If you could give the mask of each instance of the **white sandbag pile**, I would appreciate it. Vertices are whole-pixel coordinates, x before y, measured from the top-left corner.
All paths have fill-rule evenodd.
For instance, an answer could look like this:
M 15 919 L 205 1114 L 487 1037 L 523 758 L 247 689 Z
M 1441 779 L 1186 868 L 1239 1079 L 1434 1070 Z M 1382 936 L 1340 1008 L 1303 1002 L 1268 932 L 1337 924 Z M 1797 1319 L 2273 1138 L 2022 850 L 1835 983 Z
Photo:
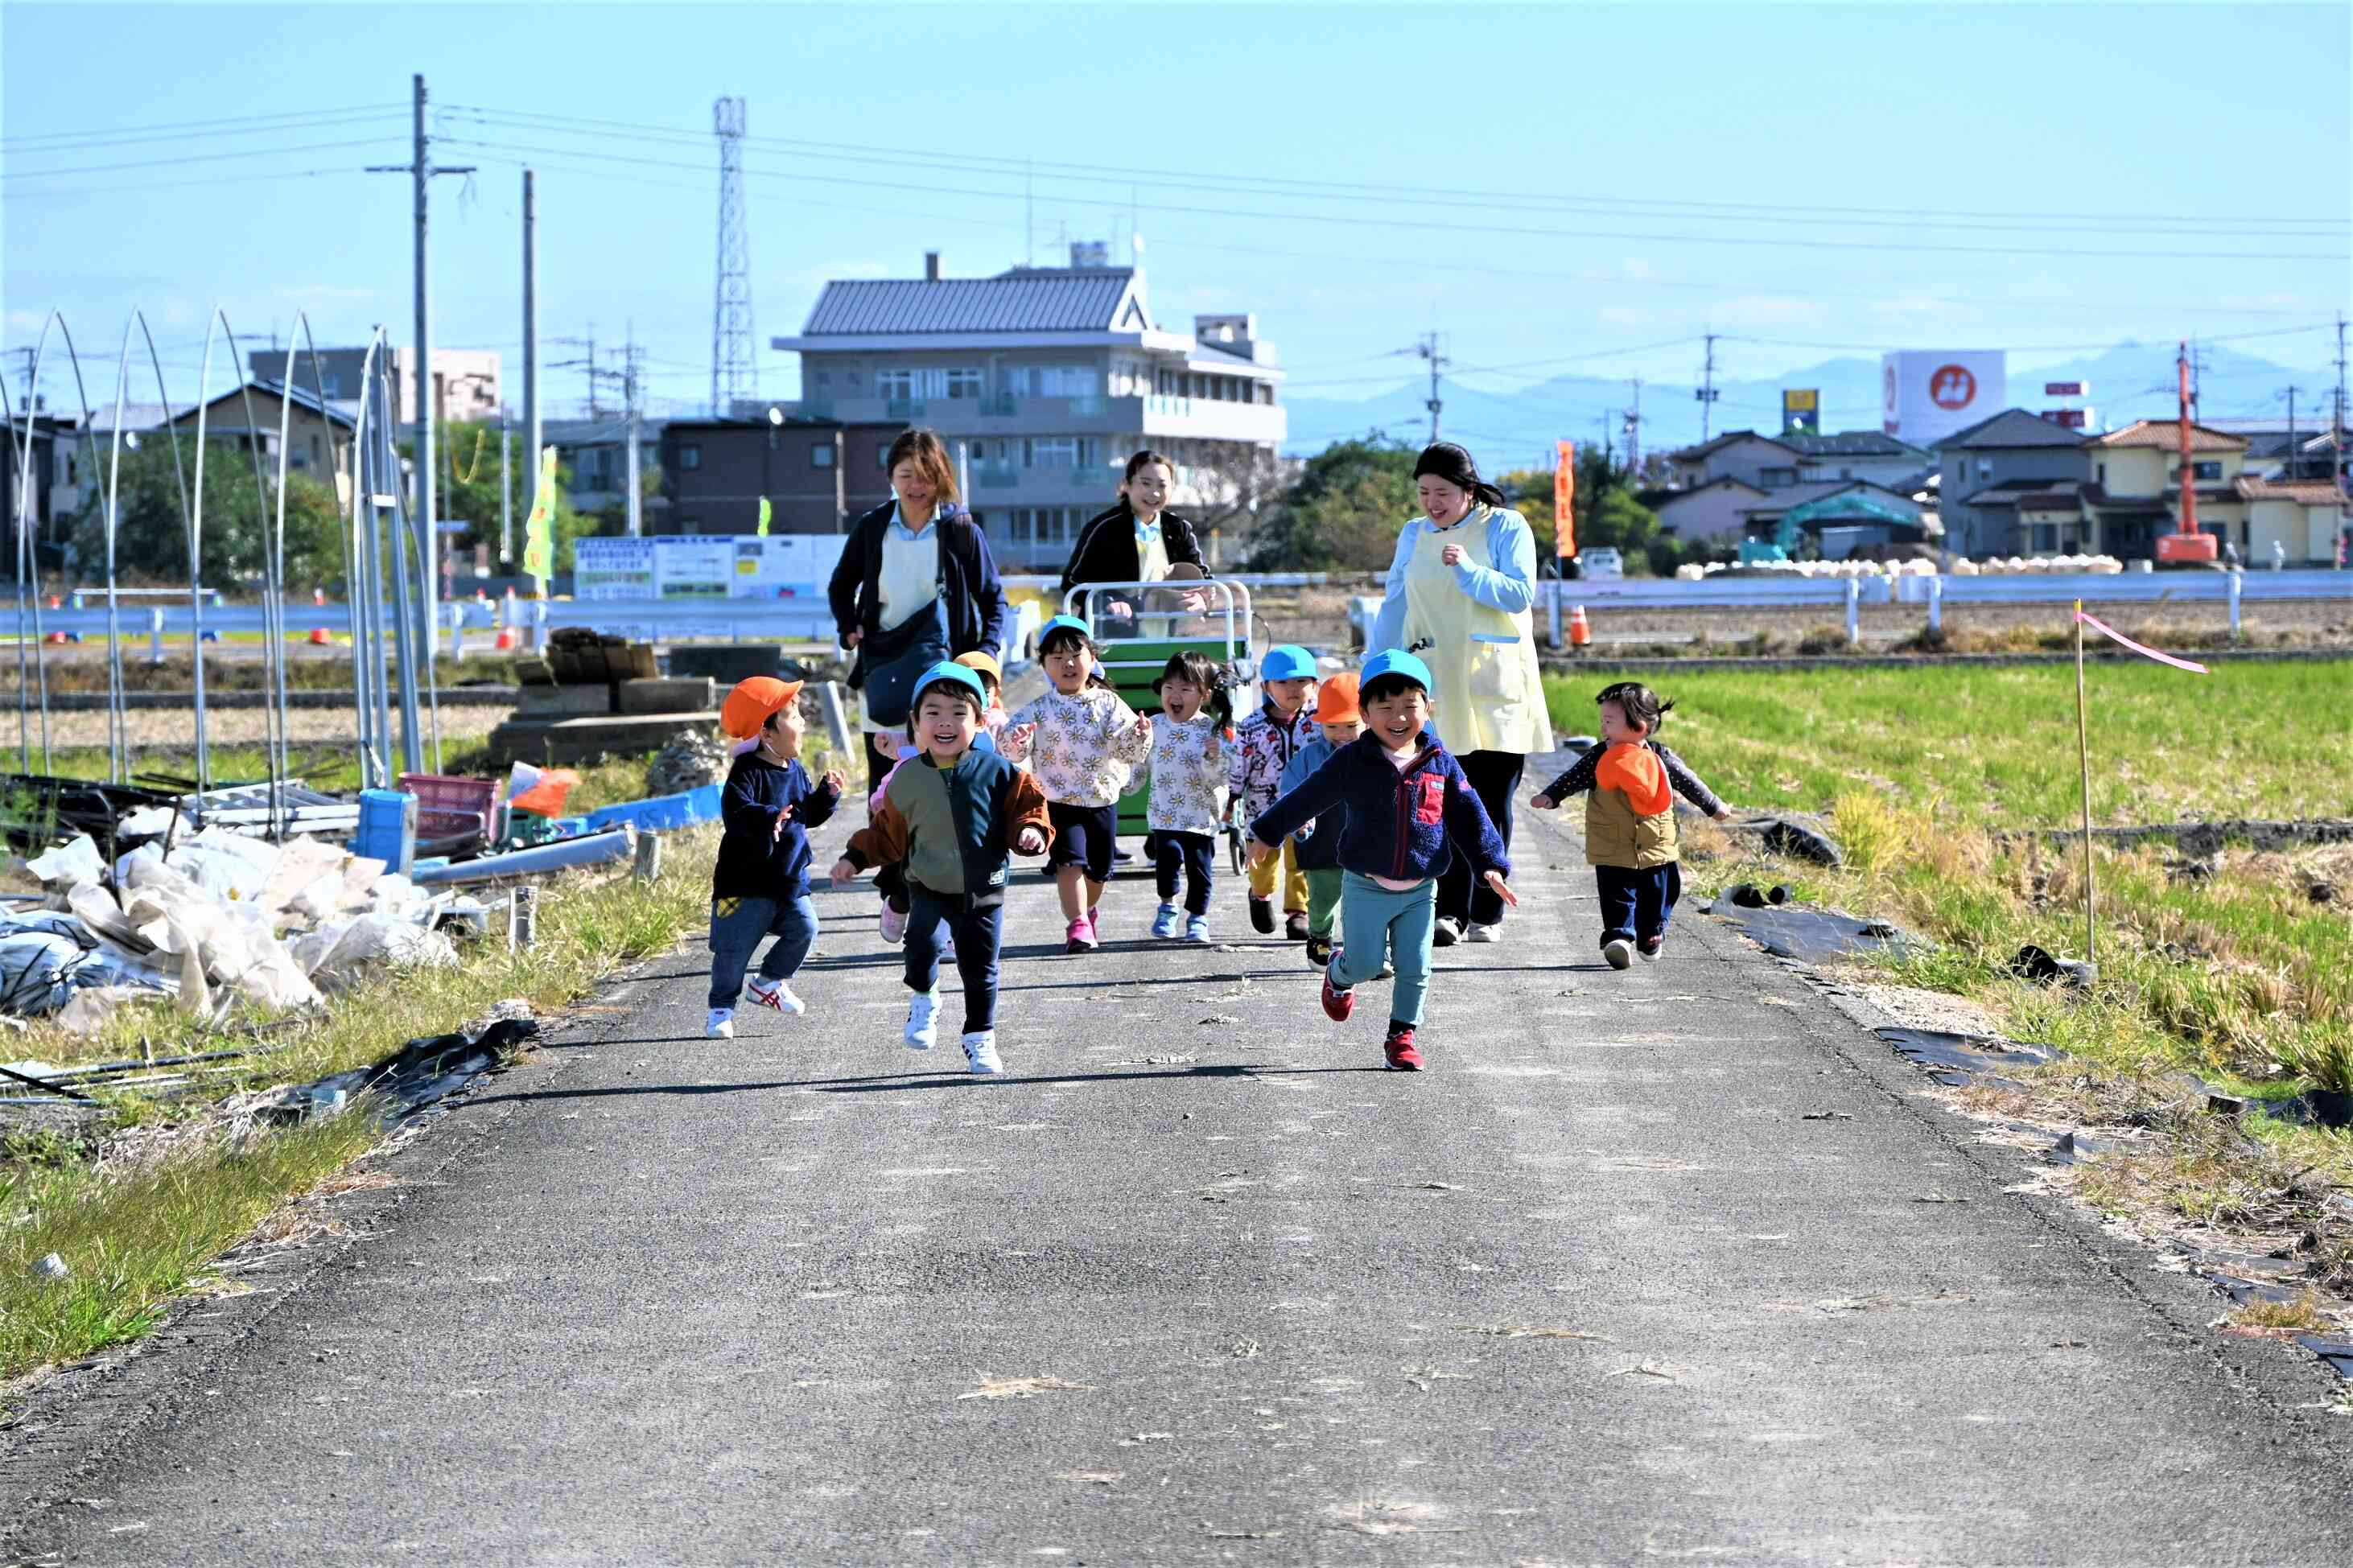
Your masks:
M 168 996 L 199 1016 L 216 1016 L 240 1001 L 274 1012 L 316 1005 L 375 966 L 454 965 L 457 951 L 435 921 L 463 900 L 462 894 L 429 895 L 378 861 L 309 837 L 276 844 L 208 827 L 172 845 L 149 844 L 119 858 L 109 888 L 103 858 L 86 835 L 27 863 L 48 894 L 45 908 L 0 915 L 0 1015 L 53 1017 L 69 1028 L 88 1033 L 125 999 Z

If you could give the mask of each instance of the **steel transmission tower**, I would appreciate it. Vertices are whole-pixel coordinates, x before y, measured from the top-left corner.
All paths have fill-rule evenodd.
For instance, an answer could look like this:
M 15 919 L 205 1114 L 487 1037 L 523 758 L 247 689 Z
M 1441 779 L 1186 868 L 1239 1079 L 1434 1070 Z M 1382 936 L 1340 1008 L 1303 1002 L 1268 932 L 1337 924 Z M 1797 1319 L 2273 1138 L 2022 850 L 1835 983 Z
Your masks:
M 746 215 L 742 161 L 742 139 L 745 131 L 745 104 L 741 97 L 722 97 L 714 101 L 714 131 L 720 148 L 719 217 L 712 365 L 712 416 L 725 417 L 735 400 L 756 397 Z

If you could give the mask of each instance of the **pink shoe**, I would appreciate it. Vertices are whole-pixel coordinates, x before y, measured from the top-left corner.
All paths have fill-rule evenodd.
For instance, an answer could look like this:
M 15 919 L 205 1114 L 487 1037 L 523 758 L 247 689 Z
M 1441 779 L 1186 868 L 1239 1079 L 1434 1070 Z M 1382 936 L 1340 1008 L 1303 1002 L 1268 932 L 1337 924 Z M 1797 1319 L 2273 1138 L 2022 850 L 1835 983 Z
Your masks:
M 880 924 L 881 937 L 887 943 L 897 945 L 902 942 L 909 919 L 908 913 L 896 910 L 885 902 L 881 912 Z
M 1091 920 L 1082 917 L 1070 922 L 1067 932 L 1066 952 L 1072 954 L 1094 952 L 1098 945 L 1098 939 Z

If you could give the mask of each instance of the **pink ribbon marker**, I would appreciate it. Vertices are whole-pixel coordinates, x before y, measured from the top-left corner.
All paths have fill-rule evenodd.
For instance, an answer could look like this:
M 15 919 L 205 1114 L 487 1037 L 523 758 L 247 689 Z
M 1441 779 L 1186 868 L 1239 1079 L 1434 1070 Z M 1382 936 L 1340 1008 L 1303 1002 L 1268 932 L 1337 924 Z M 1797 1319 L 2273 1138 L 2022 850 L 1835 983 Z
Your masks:
M 2205 674 L 2211 673 L 2206 666 L 2150 648 L 2121 634 L 2089 614 L 2078 609 L 2074 613 L 2074 619 L 2093 627 L 2112 640 L 2135 652 L 2153 660 L 2195 673 Z

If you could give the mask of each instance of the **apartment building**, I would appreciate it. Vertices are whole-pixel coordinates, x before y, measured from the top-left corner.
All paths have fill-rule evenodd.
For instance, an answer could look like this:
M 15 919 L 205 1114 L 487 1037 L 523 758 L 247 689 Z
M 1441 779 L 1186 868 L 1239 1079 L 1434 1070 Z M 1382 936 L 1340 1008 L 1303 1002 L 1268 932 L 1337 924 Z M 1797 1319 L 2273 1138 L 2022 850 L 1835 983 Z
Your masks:
M 1085 520 L 1113 501 L 1122 464 L 1139 447 L 1163 451 L 1176 468 L 1175 508 L 1190 512 L 1254 505 L 1253 476 L 1269 471 L 1286 432 L 1276 357 L 1248 312 L 1195 316 L 1190 332 L 1166 327 L 1151 312 L 1143 269 L 1100 265 L 1101 246 L 1073 246 L 1071 267 L 1018 267 L 987 278 L 947 278 L 932 252 L 921 279 L 838 280 L 827 283 L 799 335 L 774 338 L 771 346 L 800 353 L 802 396 L 786 416 L 853 426 L 881 423 L 933 427 L 956 453 L 975 510 L 1000 561 L 1012 570 L 1059 570 Z
M 501 402 L 501 355 L 495 351 L 436 348 L 432 366 L 438 418 L 447 423 L 497 418 Z M 362 396 L 366 347 L 319 347 L 314 366 L 307 347 L 291 351 L 292 386 L 308 394 L 315 385 L 330 403 L 355 404 Z M 405 426 L 414 421 L 416 393 L 415 360 L 410 351 L 395 345 L 388 351 L 396 396 L 395 420 Z M 290 349 L 275 347 L 248 352 L 248 367 L 255 383 L 287 381 Z

